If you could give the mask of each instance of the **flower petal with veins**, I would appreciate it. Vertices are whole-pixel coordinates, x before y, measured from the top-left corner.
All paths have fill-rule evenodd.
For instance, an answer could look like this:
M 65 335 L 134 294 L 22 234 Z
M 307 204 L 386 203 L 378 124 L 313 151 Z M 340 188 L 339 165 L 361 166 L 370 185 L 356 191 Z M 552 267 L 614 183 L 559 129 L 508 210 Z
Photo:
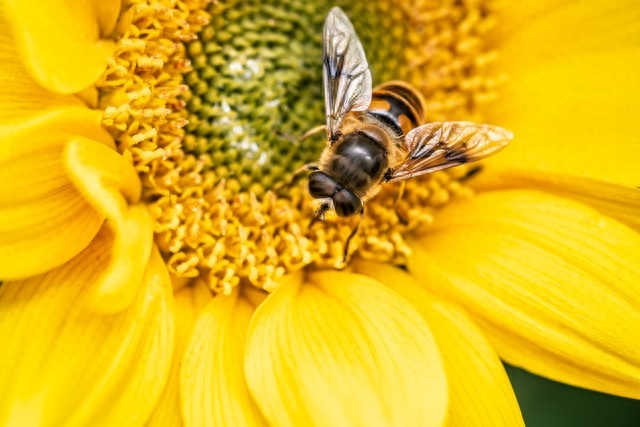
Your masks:
M 0 250 L 0 277 L 7 279 L 18 279 L 45 272 L 66 262 L 83 250 L 97 233 L 105 218 L 104 214 L 91 206 L 70 180 L 64 165 L 64 146 L 73 139 L 83 139 L 112 152 L 113 140 L 99 125 L 99 114 L 86 109 L 65 108 L 40 115 L 23 128 L 15 127 L 0 140 Z M 127 163 L 120 157 L 119 162 Z
M 42 2 L 35 0 L 6 0 L 0 8 L 0 15 L 11 24 L 14 36 L 19 45 L 19 50 L 22 54 L 23 62 L 34 78 L 43 86 L 55 92 L 66 94 L 79 92 L 98 80 L 106 68 L 108 59 L 114 54 L 115 42 L 103 38 L 103 31 L 112 31 L 122 3 L 118 0 L 99 0 L 76 2 L 56 0 Z
M 605 0 L 570 1 L 561 3 L 551 0 L 508 3 L 502 13 L 502 23 L 496 44 L 500 52 L 495 68 L 507 76 L 507 85 L 501 89 L 499 102 L 487 110 L 489 121 L 514 131 L 515 138 L 510 147 L 487 161 L 488 168 L 530 170 L 583 177 L 634 187 L 640 184 L 640 169 L 634 159 L 640 158 L 640 142 L 635 124 L 640 106 L 640 28 L 640 3 L 634 0 L 609 1 Z
M 166 268 L 155 251 L 141 281 L 134 284 L 136 291 L 132 304 L 125 310 L 112 315 L 91 310 L 91 286 L 86 286 L 103 270 L 111 251 L 112 241 L 110 234 L 101 232 L 88 248 L 68 263 L 45 274 L 20 281 L 7 281 L 0 289 L 0 339 L 4 345 L 0 356 L 0 388 L 4 391 L 0 405 L 0 425 L 78 426 L 83 425 L 131 425 L 146 419 L 151 412 L 163 388 L 169 372 L 173 339 L 173 330 L 170 283 Z M 131 411 L 131 402 L 136 402 L 136 411 Z
M 210 301 L 194 327 L 184 358 L 181 373 L 181 397 L 186 426 L 242 425 L 259 426 L 267 425 L 248 391 L 243 370 L 244 342 L 249 323 L 255 308 L 249 301 L 238 296 L 237 292 L 231 296 L 220 295 Z
M 356 271 L 364 273 L 384 283 L 414 305 L 425 319 L 433 332 L 441 353 L 449 385 L 449 406 L 446 426 L 484 425 L 498 427 L 509 427 L 524 426 L 515 395 L 501 361 L 481 330 L 472 322 L 463 310 L 431 295 L 415 281 L 411 275 L 390 265 L 357 259 L 352 264 Z
M 441 426 L 444 419 L 447 406 L 447 384 L 438 348 L 424 319 L 407 301 L 377 281 L 365 276 L 335 271 L 324 271 L 311 274 L 307 283 L 282 283 L 259 307 L 251 320 L 247 340 L 245 371 L 250 391 L 270 424 L 281 426 L 314 425 L 357 425 L 378 426 L 399 425 Z
M 427 237 L 413 239 L 414 254 L 409 263 L 410 272 L 433 293 L 463 306 L 486 334 L 504 360 L 538 374 L 573 385 L 633 398 L 640 398 L 640 268 L 637 261 L 640 253 L 640 236 L 629 228 L 581 204 L 539 192 L 523 190 L 485 192 L 467 201 L 454 203 L 442 210 Z

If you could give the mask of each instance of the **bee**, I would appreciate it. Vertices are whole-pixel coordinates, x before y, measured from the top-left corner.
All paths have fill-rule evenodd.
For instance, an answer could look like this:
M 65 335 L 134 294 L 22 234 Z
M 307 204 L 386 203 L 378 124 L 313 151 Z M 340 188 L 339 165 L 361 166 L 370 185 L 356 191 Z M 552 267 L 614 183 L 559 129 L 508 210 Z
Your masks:
M 323 31 L 323 76 L 326 117 L 327 144 L 317 165 L 309 165 L 308 190 L 314 201 L 316 219 L 323 220 L 338 217 L 347 218 L 357 215 L 364 216 L 364 204 L 378 193 L 384 184 L 400 181 L 485 158 L 504 148 L 513 138 L 512 133 L 499 127 L 468 122 L 436 122 L 424 124 L 425 101 L 418 91 L 405 82 L 391 81 L 372 89 L 372 78 L 363 47 L 349 19 L 339 7 L 333 7 L 326 18 Z M 345 263 L 349 242 L 358 230 L 359 222 L 345 243 Z

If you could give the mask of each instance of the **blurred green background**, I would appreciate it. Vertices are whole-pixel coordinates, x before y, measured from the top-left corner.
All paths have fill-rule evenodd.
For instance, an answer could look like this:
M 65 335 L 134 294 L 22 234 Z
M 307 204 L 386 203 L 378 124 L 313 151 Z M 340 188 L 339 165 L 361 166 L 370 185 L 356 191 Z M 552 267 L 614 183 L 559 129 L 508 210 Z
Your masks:
M 640 400 L 626 399 L 594 392 L 569 386 L 551 381 L 528 373 L 523 370 L 506 365 L 506 369 L 514 388 L 527 427 L 640 427 Z

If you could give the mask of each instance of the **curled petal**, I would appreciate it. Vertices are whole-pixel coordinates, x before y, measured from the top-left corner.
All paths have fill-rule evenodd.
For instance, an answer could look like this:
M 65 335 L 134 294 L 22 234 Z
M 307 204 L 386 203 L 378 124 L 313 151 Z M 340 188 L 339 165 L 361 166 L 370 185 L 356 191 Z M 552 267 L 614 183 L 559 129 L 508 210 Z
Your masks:
M 637 261 L 640 253 L 640 236 L 629 228 L 581 204 L 538 192 L 513 190 L 485 193 L 466 201 L 453 204 L 441 212 L 428 236 L 411 241 L 414 252 L 410 265 L 411 273 L 433 292 L 464 306 L 507 362 L 561 382 L 627 397 L 640 398 L 640 266 Z
M 106 217 L 115 237 L 110 266 L 102 277 L 96 281 L 94 301 L 97 307 L 107 310 L 119 310 L 127 306 L 134 295 L 131 284 L 137 282 L 142 275 L 153 244 L 153 222 L 144 205 L 135 203 L 140 197 L 141 185 L 138 177 L 132 165 L 116 152 L 103 145 L 80 139 L 68 143 L 65 150 L 65 164 L 71 180 L 78 190 L 95 209 Z
M 443 423 L 447 405 L 447 385 L 438 348 L 424 320 L 409 303 L 380 283 L 365 276 L 333 271 L 312 273 L 307 283 L 283 283 L 258 307 L 249 327 L 245 357 L 245 371 L 250 391 L 270 424 L 281 426 L 308 425 L 361 425 L 374 426 L 403 425 L 439 426 Z
M 96 81 L 105 70 L 108 58 L 113 54 L 115 47 L 114 42 L 103 38 L 105 31 L 113 30 L 121 2 L 116 0 L 71 2 L 56 0 L 45 2 L 30 0 L 6 0 L 0 9 L 0 15 L 12 26 L 12 33 L 23 61 L 32 76 L 43 86 L 55 92 L 68 94 L 81 91 Z
M 0 12 L 0 86 L 2 90 L 0 94 L 0 136 L 6 132 L 15 132 L 16 128 L 22 127 L 34 116 L 38 116 L 45 112 L 59 108 L 78 107 L 84 107 L 84 103 L 78 98 L 74 96 L 60 94 L 41 87 L 29 74 L 16 47 L 15 41 L 11 35 L 7 24 Z
M 525 426 L 512 388 L 501 361 L 495 351 L 479 329 L 462 310 L 435 297 L 417 284 L 412 276 L 390 265 L 357 259 L 352 263 L 355 270 L 381 281 L 412 303 L 426 320 L 433 333 L 441 353 L 449 386 L 449 406 L 446 426 L 486 425 L 498 427 L 502 426 L 506 427 Z
M 0 356 L 0 388 L 4 391 L 0 405 L 0 424 L 5 425 L 77 426 L 82 425 L 141 425 L 151 412 L 165 383 L 169 371 L 173 339 L 171 290 L 166 268 L 158 253 L 153 254 L 141 282 L 137 283 L 134 300 L 127 309 L 116 314 L 106 314 L 94 311 L 89 306 L 91 295 L 89 283 L 102 271 L 109 257 L 112 243 L 109 233 L 100 233 L 89 247 L 68 263 L 45 274 L 17 282 L 11 281 L 4 283 L 0 291 L 0 339 L 4 345 Z
M 42 273 L 66 262 L 83 250 L 100 229 L 105 215 L 92 208 L 69 180 L 64 164 L 64 146 L 72 138 L 90 139 L 94 144 L 107 147 L 113 144 L 109 135 L 99 127 L 99 114 L 86 109 L 66 109 L 40 117 L 22 128 L 13 128 L 12 132 L 0 137 L 0 243 L 0 277 L 11 280 Z

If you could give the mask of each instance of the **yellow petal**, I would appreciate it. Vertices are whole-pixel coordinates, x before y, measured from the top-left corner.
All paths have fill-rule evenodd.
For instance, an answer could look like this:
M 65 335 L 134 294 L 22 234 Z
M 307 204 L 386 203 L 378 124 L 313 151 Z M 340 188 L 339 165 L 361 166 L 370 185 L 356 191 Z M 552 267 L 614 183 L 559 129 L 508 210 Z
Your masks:
M 68 106 L 63 108 L 54 108 L 39 112 L 39 114 L 33 115 L 30 120 L 19 120 L 9 126 L 0 127 L 0 160 L 17 154 L 15 153 L 34 151 L 38 149 L 45 149 L 53 145 L 64 143 L 72 136 L 82 136 L 94 140 L 112 148 L 116 147 L 109 133 L 102 128 L 101 123 L 103 113 L 83 107 Z M 35 140 L 29 140 L 27 136 L 34 136 Z
M 103 39 L 103 30 L 112 30 L 120 7 L 120 0 L 100 0 L 76 2 L 69 2 L 58 0 L 43 2 L 32 0 L 5 0 L 0 12 L 11 25 L 14 37 L 25 64 L 30 73 L 42 86 L 59 93 L 73 93 L 78 92 L 95 82 L 102 74 L 115 48 L 114 41 Z
M 628 397 L 640 398 L 640 266 L 640 235 L 623 225 L 581 204 L 538 192 L 513 190 L 484 193 L 464 202 L 452 204 L 437 216 L 434 227 L 426 236 L 411 242 L 414 253 L 409 268 L 414 276 L 433 292 L 462 305 L 486 333 L 502 358 L 508 362 L 547 377 L 570 384 Z
M 519 188 L 533 188 L 567 198 L 573 199 L 590 206 L 604 214 L 613 218 L 629 226 L 635 230 L 640 232 L 640 193 L 639 189 L 587 178 L 546 173 L 533 173 L 522 171 L 508 171 L 510 172 L 480 174 L 472 183 L 473 187 L 480 190 L 510 189 Z
M 444 420 L 447 403 L 447 387 L 439 351 L 423 318 L 409 303 L 380 283 L 365 276 L 333 271 L 311 273 L 307 283 L 282 283 L 258 308 L 251 321 L 247 340 L 245 371 L 251 392 L 270 424 L 279 426 L 348 425 L 387 426 L 441 426 Z
M 108 261 L 112 244 L 108 233 L 100 233 L 88 248 L 68 263 L 43 275 L 18 282 L 5 282 L 0 290 L 0 339 L 3 344 L 0 354 L 0 387 L 3 391 L 0 403 L 0 424 L 6 426 L 61 426 L 140 425 L 150 414 L 168 375 L 173 339 L 171 292 L 167 271 L 157 252 L 152 257 L 142 281 L 136 284 L 136 295 L 131 306 L 117 314 L 96 313 L 89 308 L 91 283 Z
M 147 426 L 182 426 L 182 411 L 180 403 L 179 386 L 180 369 L 183 363 L 183 355 L 194 325 L 201 312 L 212 297 L 210 290 L 202 281 L 195 285 L 182 287 L 174 293 L 176 331 L 172 365 L 167 384 L 152 415 L 147 422 Z
M 17 279 L 44 272 L 67 261 L 84 249 L 98 231 L 105 216 L 91 207 L 69 180 L 63 165 L 64 144 L 79 135 L 93 140 L 95 145 L 114 144 L 108 134 L 99 127 L 99 115 L 86 109 L 65 109 L 39 118 L 23 129 L 15 128 L 11 132 L 0 138 L 0 242 L 0 277 L 7 279 Z
M 101 0 L 93 0 L 93 13 L 98 21 L 98 23 L 100 30 L 100 34 L 105 37 L 111 35 L 117 23 L 118 18 L 120 14 L 122 3 L 121 1 L 113 0 L 109 0 L 105 1 Z
M 640 3 L 634 0 L 615 1 L 593 0 L 559 3 L 551 0 L 508 3 L 500 23 L 504 31 L 496 37 L 500 58 L 496 67 L 507 76 L 507 83 L 501 92 L 495 108 L 489 111 L 489 121 L 514 131 L 515 139 L 509 148 L 487 161 L 489 167 L 539 170 L 581 176 L 636 187 L 640 182 L 640 169 L 632 159 L 640 159 L 640 137 L 634 125 L 640 106 L 640 28 Z
M 108 427 L 120 425 L 143 425 L 149 417 L 164 389 L 173 363 L 173 351 L 175 339 L 174 310 L 169 275 L 163 260 L 158 251 L 154 249 L 141 282 L 154 288 L 154 294 L 146 293 L 145 297 L 155 299 L 159 310 L 139 313 L 144 321 L 144 331 L 134 359 L 129 365 L 125 376 L 115 390 L 95 408 L 100 415 L 98 420 L 93 419 L 94 413 L 89 417 L 75 417 L 76 425 L 83 426 L 87 425 Z M 136 403 L 135 410 L 132 410 L 132 402 Z M 135 282 L 130 286 L 137 286 Z
M 138 282 L 144 272 L 144 268 L 150 253 L 153 241 L 153 220 L 143 204 L 128 205 L 137 201 L 140 196 L 141 184 L 133 166 L 116 152 L 103 145 L 80 139 L 68 143 L 65 152 L 66 165 L 71 181 L 95 209 L 107 217 L 107 223 L 113 231 L 115 238 L 113 253 L 107 273 L 97 281 L 94 299 L 96 306 L 104 310 L 117 311 L 127 306 L 134 295 L 130 283 Z
M 210 302 L 196 323 L 184 357 L 180 380 L 185 426 L 255 426 L 266 425 L 259 410 L 250 395 L 245 382 L 243 370 L 243 359 L 246 335 L 250 319 L 253 314 L 255 307 L 245 299 L 238 297 L 237 293 L 231 296 L 218 295 Z
M 75 106 L 79 107 L 84 105 L 80 99 L 74 96 L 64 95 L 42 88 L 28 73 L 26 68 L 22 61 L 4 16 L 0 12 L 0 86 L 2 90 L 0 94 L 0 129 L 7 127 L 7 131 L 15 131 L 15 127 L 26 121 L 32 116 L 41 114 L 47 110 L 64 107 Z
M 483 334 L 473 323 L 463 311 L 434 297 L 418 285 L 412 276 L 388 264 L 379 263 L 356 259 L 351 263 L 355 270 L 381 281 L 412 303 L 426 320 L 434 335 L 441 352 L 449 386 L 449 406 L 447 420 L 447 426 L 462 426 L 481 425 L 497 427 L 502 426 L 508 427 L 525 426 L 512 388 L 501 361 Z

